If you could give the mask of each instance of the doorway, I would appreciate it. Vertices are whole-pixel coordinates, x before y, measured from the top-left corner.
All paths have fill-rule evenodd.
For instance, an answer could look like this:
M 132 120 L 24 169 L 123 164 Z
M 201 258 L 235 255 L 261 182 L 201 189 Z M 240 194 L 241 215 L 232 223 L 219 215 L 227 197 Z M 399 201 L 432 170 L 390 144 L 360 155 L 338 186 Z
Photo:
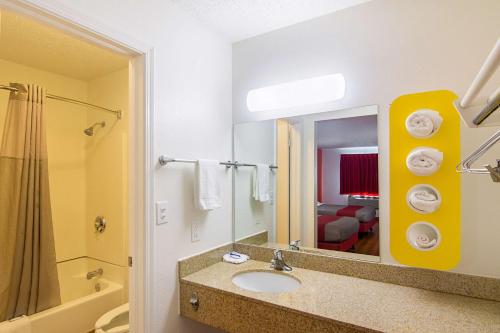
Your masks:
M 130 326 L 132 331 L 148 331 L 146 313 L 151 313 L 147 309 L 149 304 L 147 294 L 148 278 L 146 273 L 149 266 L 150 229 L 145 221 L 149 220 L 152 210 L 150 203 L 152 194 L 152 147 L 151 143 L 152 133 L 151 121 L 153 112 L 153 56 L 154 50 L 147 46 L 138 44 L 127 37 L 119 36 L 75 12 L 59 11 L 37 1 L 31 5 L 21 4 L 16 1 L 0 1 L 0 10 L 7 11 L 14 16 L 18 16 L 57 31 L 71 38 L 94 46 L 127 59 L 126 69 L 120 76 L 128 81 L 126 102 L 127 116 L 121 117 L 120 122 L 112 115 L 107 115 L 110 119 L 100 119 L 107 117 L 94 110 L 91 117 L 83 119 L 86 124 L 77 132 L 84 146 L 89 145 L 88 141 L 96 139 L 107 130 L 116 129 L 119 125 L 127 135 L 120 135 L 122 147 L 126 147 L 127 153 L 120 156 L 125 189 L 122 193 L 124 205 L 121 209 L 128 231 L 122 234 L 125 244 L 124 248 L 126 252 L 123 266 L 127 267 L 128 282 L 125 286 L 130 305 Z M 100 220 L 106 220 L 105 216 L 95 215 L 95 225 Z M 22 77 L 8 80 L 16 80 L 23 81 Z M 99 236 L 91 233 L 90 238 Z M 94 179 L 90 173 L 88 179 Z M 108 220 L 108 227 L 112 226 Z M 88 223 L 88 215 L 85 219 Z

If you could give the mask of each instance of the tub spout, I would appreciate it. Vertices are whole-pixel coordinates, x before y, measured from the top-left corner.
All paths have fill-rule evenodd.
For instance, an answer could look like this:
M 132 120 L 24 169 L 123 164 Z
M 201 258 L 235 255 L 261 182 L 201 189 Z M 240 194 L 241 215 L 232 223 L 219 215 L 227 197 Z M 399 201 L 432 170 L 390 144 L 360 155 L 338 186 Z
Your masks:
M 87 280 L 89 280 L 95 277 L 101 277 L 103 274 L 103 269 L 101 268 L 98 269 L 87 273 L 87 277 L 86 275 Z

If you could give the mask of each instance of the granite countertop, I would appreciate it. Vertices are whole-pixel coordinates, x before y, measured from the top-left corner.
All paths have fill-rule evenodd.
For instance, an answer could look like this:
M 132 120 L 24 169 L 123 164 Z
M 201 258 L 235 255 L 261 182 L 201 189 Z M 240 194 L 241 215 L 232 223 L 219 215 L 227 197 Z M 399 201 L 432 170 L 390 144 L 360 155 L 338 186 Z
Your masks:
M 270 270 L 269 263 L 251 260 L 239 265 L 220 262 L 182 278 L 181 282 L 205 287 L 247 298 L 270 305 L 293 310 L 310 315 L 373 330 L 387 332 L 500 332 L 500 302 L 430 291 L 380 282 L 298 268 L 289 273 L 301 281 L 301 287 L 291 292 L 283 293 L 265 293 L 246 291 L 233 284 L 231 280 L 236 273 L 252 270 Z

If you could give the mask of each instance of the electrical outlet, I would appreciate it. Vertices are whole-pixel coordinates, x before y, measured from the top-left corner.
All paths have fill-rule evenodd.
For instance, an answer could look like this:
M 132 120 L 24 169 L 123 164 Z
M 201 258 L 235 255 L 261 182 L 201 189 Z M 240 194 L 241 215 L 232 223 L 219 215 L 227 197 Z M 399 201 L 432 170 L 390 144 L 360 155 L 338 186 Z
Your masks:
M 196 242 L 200 241 L 199 228 L 199 223 L 194 221 L 191 224 L 191 242 Z
M 168 202 L 166 201 L 160 201 L 156 202 L 156 224 L 159 225 L 164 224 L 168 222 L 167 216 L 168 208 Z

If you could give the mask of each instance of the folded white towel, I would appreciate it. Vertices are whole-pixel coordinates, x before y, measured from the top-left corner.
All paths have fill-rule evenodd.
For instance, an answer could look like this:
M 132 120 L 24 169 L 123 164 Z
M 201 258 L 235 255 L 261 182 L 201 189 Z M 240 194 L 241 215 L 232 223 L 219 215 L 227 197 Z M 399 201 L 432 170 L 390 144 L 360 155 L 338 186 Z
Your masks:
M 406 164 L 408 169 L 415 175 L 420 176 L 427 176 L 432 174 L 436 172 L 439 168 L 442 162 L 443 158 L 443 153 L 436 149 L 432 148 L 418 148 L 411 151 L 406 160 Z
M 433 193 L 423 190 L 415 190 L 410 193 L 409 200 L 410 204 L 417 210 L 426 213 L 431 213 L 437 210 L 440 206 L 440 202 L 437 196 Z
M 264 164 L 259 164 L 254 168 L 253 175 L 253 198 L 257 201 L 262 202 L 266 202 L 271 200 L 270 174 L 270 170 L 268 165 Z
M 231 251 L 231 252 L 224 254 L 223 259 L 224 263 L 225 262 L 236 264 L 240 264 L 249 260 L 249 256 L 239 253 L 235 251 Z
M 2 322 L 0 324 L 0 333 L 31 333 L 31 323 L 30 319 L 26 316 L 22 316 L 22 317 L 15 318 L 11 320 Z
M 414 137 L 419 138 L 424 138 L 430 136 L 438 131 L 443 121 L 443 119 L 438 112 L 428 109 L 422 109 L 417 111 L 416 111 L 409 115 L 406 120 L 406 128 L 409 133 Z
M 415 245 L 420 248 L 427 249 L 431 248 L 437 244 L 437 240 L 435 239 L 430 239 L 428 235 L 424 234 L 418 234 L 415 240 Z
M 222 206 L 222 202 L 220 194 L 220 185 L 218 180 L 217 173 L 219 166 L 219 162 L 214 160 L 198 160 L 195 172 L 195 184 L 194 188 L 195 202 L 196 207 L 201 210 L 213 210 Z

